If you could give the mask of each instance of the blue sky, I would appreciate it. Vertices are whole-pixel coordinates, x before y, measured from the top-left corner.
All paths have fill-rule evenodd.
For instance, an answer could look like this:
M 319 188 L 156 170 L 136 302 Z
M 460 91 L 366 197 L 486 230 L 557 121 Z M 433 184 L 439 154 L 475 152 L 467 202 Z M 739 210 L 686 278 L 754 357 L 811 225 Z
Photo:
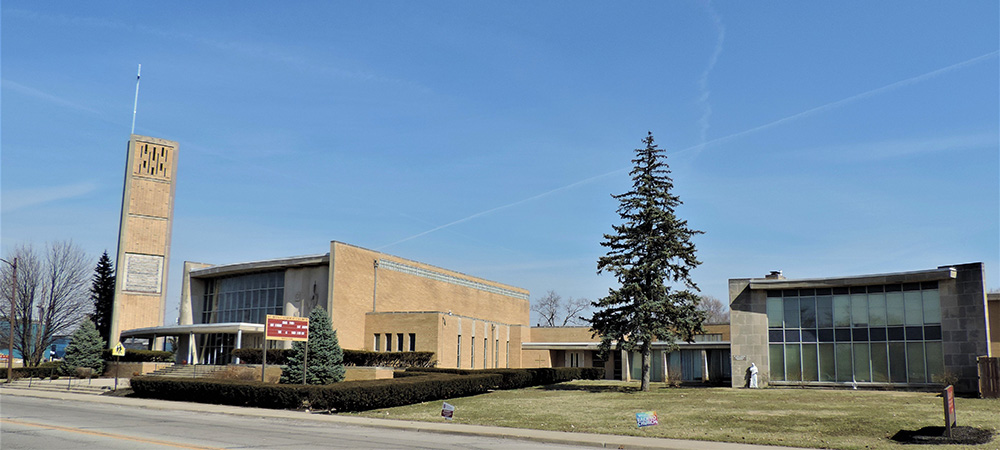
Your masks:
M 692 273 L 704 293 L 726 300 L 728 278 L 758 277 L 778 268 L 791 278 L 917 270 L 973 261 L 986 262 L 988 288 L 1000 288 L 1000 117 L 998 4 L 994 1 L 776 2 L 380 2 L 217 2 L 173 5 L 139 2 L 4 2 L 0 8 L 0 189 L 0 238 L 5 253 L 17 243 L 72 239 L 94 257 L 116 248 L 125 152 L 131 121 L 137 63 L 143 66 L 135 133 L 180 142 L 167 320 L 175 320 L 183 260 L 224 263 L 326 252 L 334 239 L 529 289 L 534 299 L 553 289 L 566 297 L 598 299 L 614 284 L 613 276 L 595 274 L 602 236 L 618 221 L 612 195 L 628 190 L 630 158 L 648 130 L 666 150 L 682 205 L 677 214 L 705 233 L 696 240 L 702 265 Z

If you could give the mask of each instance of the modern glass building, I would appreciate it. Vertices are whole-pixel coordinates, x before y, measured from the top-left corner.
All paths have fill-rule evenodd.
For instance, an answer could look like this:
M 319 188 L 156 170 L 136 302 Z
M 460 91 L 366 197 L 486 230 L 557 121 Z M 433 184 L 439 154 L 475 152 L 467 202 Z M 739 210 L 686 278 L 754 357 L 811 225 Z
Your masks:
M 975 392 L 977 378 L 976 357 L 990 355 L 985 287 L 982 262 L 921 271 L 846 277 L 791 280 L 776 272 L 762 279 L 730 279 L 733 386 L 741 386 L 744 381 L 743 372 L 752 362 L 758 366 L 767 385 L 874 385 L 920 387 L 938 386 L 946 378 L 957 378 L 956 389 Z

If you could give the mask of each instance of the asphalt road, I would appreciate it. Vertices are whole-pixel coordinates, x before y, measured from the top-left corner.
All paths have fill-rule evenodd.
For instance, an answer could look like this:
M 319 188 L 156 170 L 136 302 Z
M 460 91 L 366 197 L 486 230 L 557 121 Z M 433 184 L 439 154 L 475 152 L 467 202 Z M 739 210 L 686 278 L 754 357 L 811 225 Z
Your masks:
M 274 418 L 252 417 L 216 413 L 163 410 L 120 405 L 4 395 L 0 404 L 0 447 L 5 450 L 28 449 L 157 449 L 171 448 L 192 449 L 368 449 L 498 449 L 577 448 L 522 440 L 368 427 Z

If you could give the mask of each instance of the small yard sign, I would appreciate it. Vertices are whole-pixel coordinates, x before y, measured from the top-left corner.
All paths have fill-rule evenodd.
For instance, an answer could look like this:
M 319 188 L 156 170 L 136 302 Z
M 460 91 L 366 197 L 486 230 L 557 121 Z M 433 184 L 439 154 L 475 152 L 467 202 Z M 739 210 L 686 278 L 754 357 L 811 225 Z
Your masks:
M 266 339 L 273 340 L 308 341 L 309 318 L 275 315 L 267 315 L 266 320 Z
M 647 412 L 642 412 L 636 413 L 636 419 L 638 427 L 644 427 L 649 426 L 658 425 L 658 420 L 656 411 L 651 411 Z
M 453 420 L 454 410 L 455 412 L 455 407 L 447 402 L 443 402 L 443 408 L 442 406 L 441 416 L 448 420 Z
M 942 395 L 944 403 L 944 414 L 947 436 L 952 438 L 952 427 L 957 425 L 955 410 L 955 404 L 954 389 L 952 385 L 948 385 L 943 391 Z
M 114 356 L 124 356 L 126 350 L 122 343 L 118 342 L 114 348 L 112 352 L 113 357 Z

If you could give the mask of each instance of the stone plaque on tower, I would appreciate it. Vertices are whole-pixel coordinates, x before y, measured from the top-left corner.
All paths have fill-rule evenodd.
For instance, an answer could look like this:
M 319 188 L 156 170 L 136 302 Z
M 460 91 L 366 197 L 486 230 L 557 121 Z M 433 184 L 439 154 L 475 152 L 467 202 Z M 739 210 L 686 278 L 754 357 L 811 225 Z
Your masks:
M 175 189 L 178 142 L 132 134 L 129 140 L 125 176 L 116 268 L 115 300 L 112 318 L 109 345 L 119 341 L 120 333 L 125 330 L 163 325 Z

